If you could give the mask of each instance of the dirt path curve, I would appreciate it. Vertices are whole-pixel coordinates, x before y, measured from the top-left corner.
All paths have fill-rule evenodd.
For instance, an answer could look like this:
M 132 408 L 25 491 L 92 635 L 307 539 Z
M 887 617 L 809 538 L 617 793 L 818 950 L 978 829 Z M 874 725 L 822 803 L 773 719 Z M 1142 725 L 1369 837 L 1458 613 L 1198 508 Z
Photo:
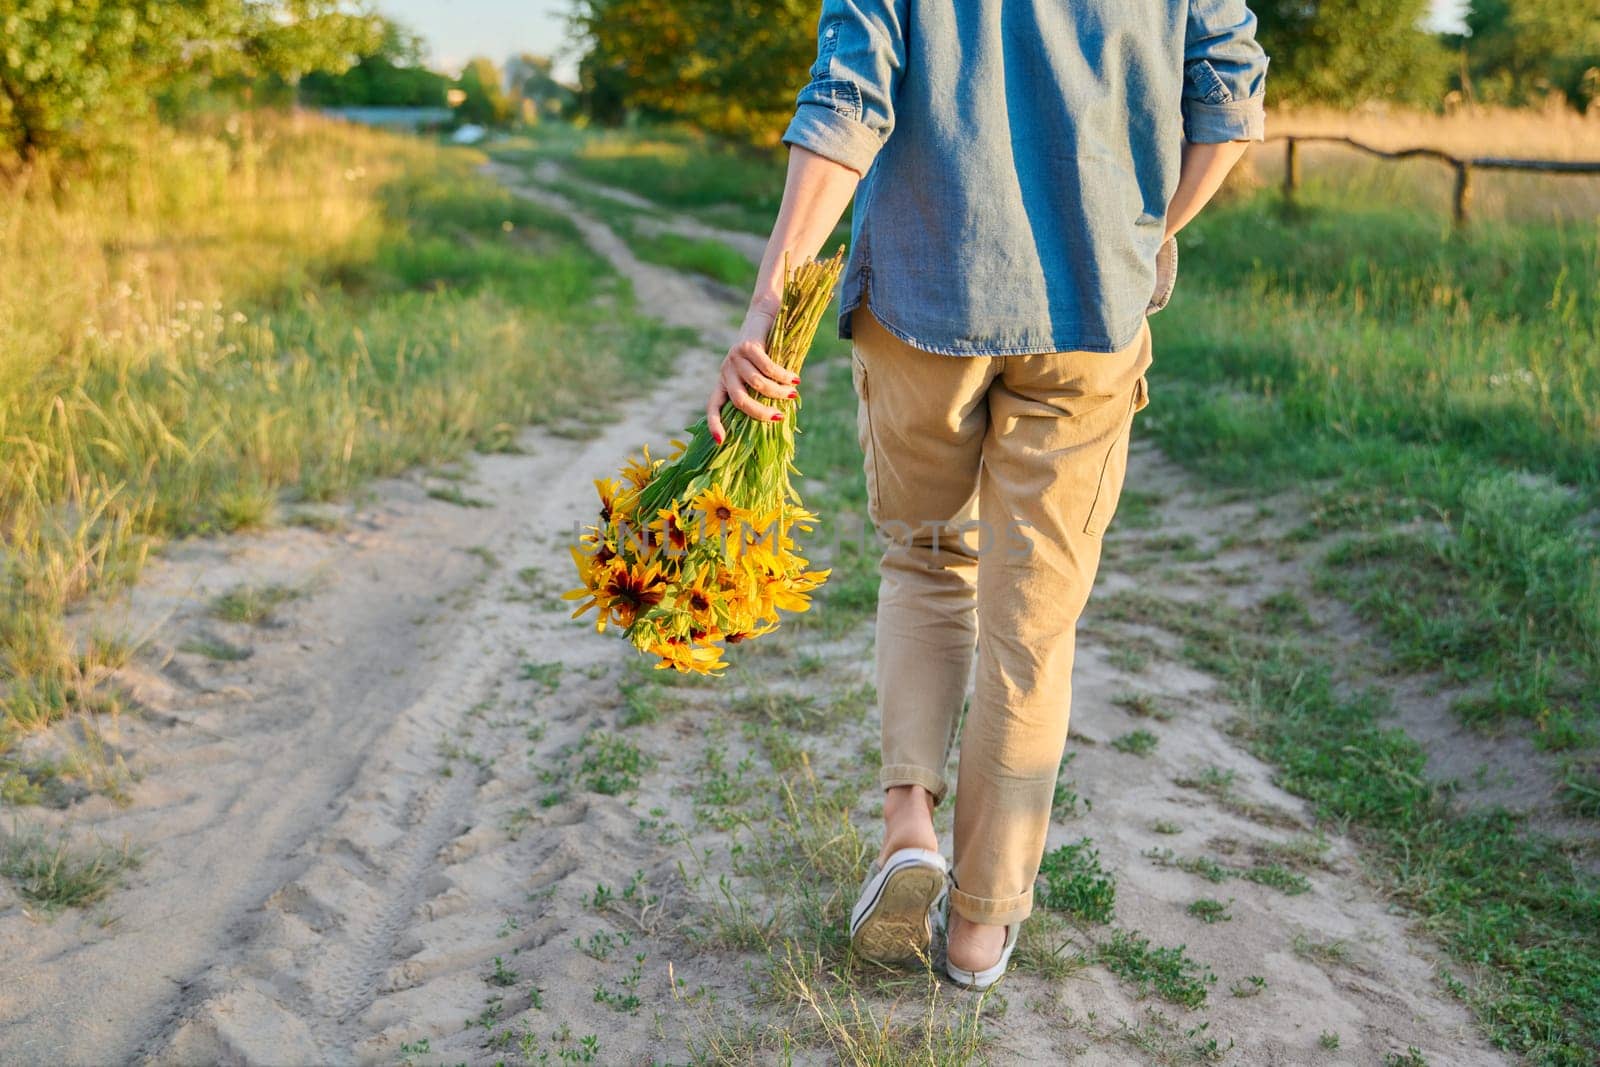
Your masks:
M 127 679 L 150 712 L 125 718 L 112 743 L 138 753 L 139 780 L 125 808 L 97 798 L 76 811 L 76 826 L 144 848 L 143 865 L 113 903 L 116 922 L 102 930 L 78 913 L 40 924 L 0 897 L 0 1063 L 120 1063 L 144 1055 L 190 1061 L 323 1062 L 359 1058 L 362 1041 L 386 1025 L 367 1013 L 383 989 L 392 990 L 418 968 L 398 939 L 426 913 L 440 920 L 454 898 L 485 904 L 452 887 L 439 851 L 473 823 L 481 776 L 469 758 L 441 777 L 449 744 L 523 752 L 525 731 L 474 725 L 473 717 L 526 660 L 559 661 L 571 672 L 607 652 L 548 595 L 568 581 L 570 530 L 592 510 L 593 479 L 642 442 L 668 440 L 701 404 L 716 341 L 728 342 L 728 312 L 696 280 L 641 263 L 605 227 L 576 215 L 587 240 L 629 279 L 643 308 L 709 339 L 683 355 L 674 372 L 588 441 L 530 432 L 521 455 L 479 457 L 471 494 L 487 506 L 463 509 L 429 499 L 415 479 L 376 485 L 373 505 L 354 508 L 340 537 L 287 528 L 263 536 L 179 546 L 150 570 L 133 603 L 135 620 L 162 621 L 157 656 Z M 279 628 L 259 632 L 206 619 L 205 602 L 240 583 L 308 586 L 312 592 L 283 610 Z M 198 635 L 254 646 L 251 658 L 228 666 L 177 649 Z M 506 598 L 519 573 L 532 577 L 544 606 L 530 617 L 527 604 Z M 564 816 L 580 826 L 587 817 L 624 836 L 632 819 L 574 809 Z M 581 688 L 568 686 L 562 716 L 582 718 Z M 571 739 L 553 724 L 548 746 Z M 508 869 L 499 875 L 519 886 L 525 874 Z M 391 974 L 397 954 L 413 961 Z
M 670 884 L 682 853 L 653 830 L 664 821 L 694 822 L 689 759 L 721 726 L 700 706 L 628 732 L 657 762 L 632 802 L 600 790 L 568 791 L 553 770 L 602 752 L 617 713 L 620 649 L 570 621 L 555 593 L 567 584 L 570 532 L 592 510 L 592 481 L 642 442 L 669 440 L 694 411 L 737 309 L 722 290 L 637 260 L 613 232 L 512 168 L 492 170 L 511 189 L 572 214 L 587 240 L 630 281 L 642 308 L 703 338 L 654 389 L 585 441 L 530 431 L 523 454 L 478 457 L 467 509 L 429 499 L 422 476 L 381 483 L 332 536 L 299 529 L 177 547 L 151 570 L 134 597 L 134 619 L 161 623 L 158 651 L 127 677 L 149 712 L 124 718 L 116 745 L 137 754 L 140 776 L 124 808 L 97 798 L 74 811 L 75 826 L 141 845 L 145 861 L 106 911 L 40 923 L 0 896 L 0 1062 L 8 1064 L 490 1062 L 557 1050 L 562 1058 L 621 1064 L 687 1058 L 680 990 L 694 990 L 696 1009 L 742 1025 L 751 981 L 738 953 L 701 952 L 660 925 L 661 910 L 694 908 L 686 899 L 657 904 L 650 891 Z M 1200 844 L 1248 853 L 1293 844 L 1305 812 L 1223 733 L 1230 712 L 1208 677 L 1160 658 L 1161 632 L 1148 631 L 1158 669 L 1129 657 L 1130 638 L 1090 622 L 1080 647 L 1073 781 L 1093 813 L 1054 828 L 1051 847 L 1090 834 L 1119 881 L 1118 918 L 1164 945 L 1185 943 L 1219 975 L 1207 1018 L 1236 1045 L 1219 1059 L 1247 1064 L 1378 1063 L 1386 1052 L 1416 1044 L 1437 1064 L 1499 1064 L 1434 980 L 1435 962 L 1361 877 L 1354 851 L 1337 839 L 1315 862 L 1306 892 L 1291 896 L 1246 880 L 1215 888 L 1172 866 Z M 993 1023 L 997 1062 L 1164 1063 L 1194 1041 L 1105 970 L 1092 965 L 1063 983 L 1023 972 L 1007 983 L 1011 1009 Z M 1162 494 L 1163 529 L 1128 532 L 1107 559 L 1103 590 L 1139 589 L 1149 578 L 1130 562 L 1173 532 L 1219 546 L 1245 517 L 1208 499 L 1149 450 L 1138 451 L 1132 483 Z M 270 630 L 216 622 L 203 609 L 208 598 L 244 582 L 305 588 Z M 1256 548 L 1214 552 L 1206 566 L 1238 569 L 1253 579 L 1189 573 L 1193 595 L 1243 595 L 1276 577 Z M 862 679 L 870 633 L 817 650 L 829 669 Z M 1232 921 L 1201 926 L 1182 909 L 1204 891 L 1232 898 Z M 1160 732 L 1154 752 L 1131 756 L 1103 743 L 1144 722 Z M 1206 765 L 1232 783 L 1223 800 L 1172 784 Z M 184 650 L 216 638 L 253 648 L 249 659 L 223 664 Z M 600 916 L 597 887 L 630 885 L 647 887 Z M 1114 702 L 1132 693 L 1170 717 L 1137 718 Z M 1318 1049 L 1323 1031 L 1343 1035 L 1338 1053 Z M 1178 839 L 1152 834 L 1161 819 L 1183 828 Z M 1151 848 L 1172 844 L 1171 863 L 1151 863 Z

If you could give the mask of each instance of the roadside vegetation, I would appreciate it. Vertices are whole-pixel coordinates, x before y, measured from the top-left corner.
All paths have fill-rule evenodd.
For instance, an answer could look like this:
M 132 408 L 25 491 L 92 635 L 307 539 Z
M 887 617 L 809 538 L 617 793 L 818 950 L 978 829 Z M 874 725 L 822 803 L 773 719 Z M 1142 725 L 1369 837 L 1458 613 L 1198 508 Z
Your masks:
M 130 651 L 115 635 L 76 633 L 64 620 L 74 603 L 132 581 L 152 550 L 169 538 L 270 526 L 297 502 L 333 499 L 372 477 L 481 450 L 515 449 L 519 427 L 573 413 L 658 368 L 674 337 L 633 312 L 627 286 L 580 243 L 569 221 L 513 197 L 476 171 L 480 155 L 310 118 L 255 113 L 176 129 L 154 129 L 118 167 L 53 170 L 44 156 L 0 197 L 0 511 L 7 553 L 0 583 L 0 777 L 26 773 L 3 755 L 19 736 L 75 709 L 114 710 L 117 697 L 101 683 Z M 249 613 L 259 596 L 217 610 Z

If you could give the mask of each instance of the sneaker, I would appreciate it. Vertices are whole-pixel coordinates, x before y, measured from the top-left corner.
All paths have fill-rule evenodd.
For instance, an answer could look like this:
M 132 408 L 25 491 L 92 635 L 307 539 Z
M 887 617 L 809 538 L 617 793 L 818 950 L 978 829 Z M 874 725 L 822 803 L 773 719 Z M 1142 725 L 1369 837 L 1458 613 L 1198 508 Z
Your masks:
M 928 955 L 932 937 L 931 914 L 945 896 L 948 869 L 946 862 L 939 853 L 914 847 L 895 851 L 869 874 L 851 916 L 851 941 L 856 952 L 864 958 L 883 964 L 904 964 Z
M 946 940 L 946 949 L 944 955 L 944 969 L 951 981 L 964 988 L 976 991 L 988 990 L 1006 974 L 1017 941 L 1021 923 L 1015 923 L 1006 925 L 1006 936 L 999 959 L 994 965 L 979 971 L 969 971 L 954 965 L 948 960 L 948 916 L 949 904 L 946 898 L 940 912 L 936 917 L 937 926 Z

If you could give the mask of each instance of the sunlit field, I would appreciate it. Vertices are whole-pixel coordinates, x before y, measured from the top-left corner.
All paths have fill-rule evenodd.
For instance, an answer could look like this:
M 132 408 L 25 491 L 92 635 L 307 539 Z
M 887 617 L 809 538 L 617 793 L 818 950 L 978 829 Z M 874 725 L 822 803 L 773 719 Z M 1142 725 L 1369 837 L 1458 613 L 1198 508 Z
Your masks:
M 1383 151 L 1430 147 L 1459 157 L 1600 162 L 1600 108 L 1585 115 L 1561 106 L 1535 111 L 1466 106 L 1442 115 L 1390 109 L 1369 109 L 1351 112 L 1315 109 L 1273 112 L 1268 129 L 1272 135 L 1347 137 Z M 1435 160 L 1387 161 L 1339 145 L 1309 144 L 1300 147 L 1301 176 L 1308 185 L 1330 182 L 1352 197 L 1450 216 L 1453 170 Z M 1600 218 L 1600 175 L 1551 175 L 1480 168 L 1474 171 L 1471 214 L 1474 219 L 1569 223 L 1583 228 Z M 1256 179 L 1275 185 L 1282 182 L 1284 147 L 1276 142 L 1252 149 L 1251 162 Z
M 1496 1046 L 1539 1064 L 1590 1063 L 1600 1029 L 1600 927 L 1593 869 L 1600 800 L 1600 258 L 1600 178 L 1480 175 L 1471 225 L 1451 225 L 1447 169 L 1307 147 L 1294 206 L 1279 191 L 1282 145 L 1268 144 L 1184 236 L 1178 292 L 1159 317 L 1135 477 L 1160 463 L 1161 486 L 1129 481 L 1103 570 L 1123 585 L 1093 601 L 1080 637 L 1097 676 L 1055 797 L 1055 836 L 1014 976 L 996 997 L 963 997 L 928 974 L 877 975 L 852 958 L 846 921 L 875 833 L 873 690 L 862 681 L 877 593 L 848 348 L 827 329 L 810 362 L 798 461 L 834 567 L 816 610 L 748 649 L 722 682 L 693 682 L 597 656 L 560 599 L 566 549 L 527 514 L 479 553 L 488 579 L 457 622 L 421 613 L 407 625 L 464 632 L 462 662 L 497 664 L 478 701 L 444 672 L 440 698 L 398 711 L 407 756 L 361 772 L 384 777 L 371 812 L 337 788 L 317 803 L 352 820 L 321 833 L 307 885 L 347 885 L 312 948 L 359 943 L 379 896 L 401 920 L 395 961 L 442 936 L 430 983 L 372 994 L 450 1004 L 435 1017 L 398 1023 L 371 1045 L 423 1064 L 501 1050 L 601 1063 L 629 1043 L 681 1039 L 697 1062 L 758 1062 L 831 1049 L 845 1062 L 983 1063 L 1022 1034 L 1062 1031 L 1110 1056 L 1215 1063 L 1246 1035 L 1304 964 L 1323 982 L 1368 949 L 1309 929 L 1361 893 L 1439 950 L 1438 997 Z M 782 189 L 783 158 L 672 127 L 604 131 L 549 121 L 470 151 L 303 118 L 260 114 L 159 133 L 96 171 L 41 169 L 0 197 L 0 532 L 8 553 L 0 625 L 0 802 L 47 810 L 45 779 L 77 772 L 40 761 L 51 723 L 122 710 L 115 671 L 141 655 L 136 635 L 92 630 L 87 608 L 126 589 L 171 542 L 316 520 L 309 503 L 348 496 L 371 478 L 518 446 L 522 427 L 556 421 L 566 437 L 593 435 L 610 399 L 654 384 L 699 397 L 699 382 L 654 376 L 688 336 L 651 318 L 700 299 L 707 323 L 735 318 Z M 1589 159 L 1595 122 L 1564 113 L 1476 112 L 1447 115 L 1278 113 L 1269 128 L 1471 153 Z M 95 908 L 140 855 L 20 828 L 0 839 L 0 875 L 39 908 Z M 204 628 L 236 626 L 249 640 L 187 655 L 211 693 L 288 641 L 261 622 L 298 593 L 241 584 L 202 604 Z M 1452 730 L 1517 755 L 1459 782 L 1434 776 L 1429 749 Z M 240 953 L 283 959 L 295 916 L 276 912 Z M 1281 959 L 1229 972 L 1222 943 L 1276 937 Z M 1515 812 L 1475 798 L 1484 783 L 1513 777 L 1543 791 Z M 1173 822 L 1115 810 L 1134 787 L 1184 802 Z M 441 923 L 413 898 L 419 869 L 464 905 Z M 1404 699 L 1422 691 L 1450 730 L 1406 733 Z M 1127 1019 L 1074 1017 L 1067 1005 L 1102 993 L 1134 1005 Z M 1382 1040 L 1398 1065 L 1410 1039 L 1365 1019 L 1347 1041 Z M 284 650 L 252 685 L 295 687 L 285 662 L 328 662 Z M 1199 539 L 1164 525 L 1183 509 L 1222 517 Z M 1192 899 L 1154 901 L 1134 864 L 1161 866 L 1160 881 Z M 1234 788 L 1252 766 L 1282 801 L 1264 805 Z M 437 839 L 416 834 L 417 814 L 451 796 Z M 354 877 L 347 858 L 377 840 L 401 842 Z M 609 230 L 610 262 L 587 247 L 574 220 Z M 1173 679 L 1208 678 L 1202 701 Z M 586 464 L 562 473 L 588 494 Z
M 40 168 L 0 196 L 0 527 L 7 549 L 0 627 L 0 752 L 14 731 L 42 725 L 74 706 L 93 707 L 112 699 L 96 682 L 130 651 L 122 636 L 69 634 L 62 617 L 73 602 L 136 577 L 150 549 L 166 538 L 255 527 L 284 519 L 283 506 L 340 495 L 363 479 L 479 449 L 509 448 L 519 427 L 570 407 L 580 386 L 616 382 L 656 357 L 663 330 L 627 312 L 629 297 L 606 266 L 578 243 L 569 222 L 511 197 L 474 171 L 481 156 L 319 120 L 259 114 L 184 132 L 154 131 L 93 174 Z

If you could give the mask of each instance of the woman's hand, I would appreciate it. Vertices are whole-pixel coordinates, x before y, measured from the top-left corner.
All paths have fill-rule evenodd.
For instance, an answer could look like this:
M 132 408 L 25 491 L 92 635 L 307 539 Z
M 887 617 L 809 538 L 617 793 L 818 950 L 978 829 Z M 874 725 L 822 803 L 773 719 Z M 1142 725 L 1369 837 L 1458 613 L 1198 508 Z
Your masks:
M 721 411 L 725 401 L 731 400 L 736 408 L 753 418 L 764 420 L 781 420 L 784 416 L 782 412 L 759 401 L 755 395 L 776 399 L 796 399 L 799 376 L 783 368 L 769 357 L 765 347 L 765 339 L 777 312 L 776 302 L 760 301 L 752 305 L 740 329 L 739 336 L 723 360 L 706 408 L 708 427 L 714 439 L 720 444 L 727 433 L 721 419 Z

